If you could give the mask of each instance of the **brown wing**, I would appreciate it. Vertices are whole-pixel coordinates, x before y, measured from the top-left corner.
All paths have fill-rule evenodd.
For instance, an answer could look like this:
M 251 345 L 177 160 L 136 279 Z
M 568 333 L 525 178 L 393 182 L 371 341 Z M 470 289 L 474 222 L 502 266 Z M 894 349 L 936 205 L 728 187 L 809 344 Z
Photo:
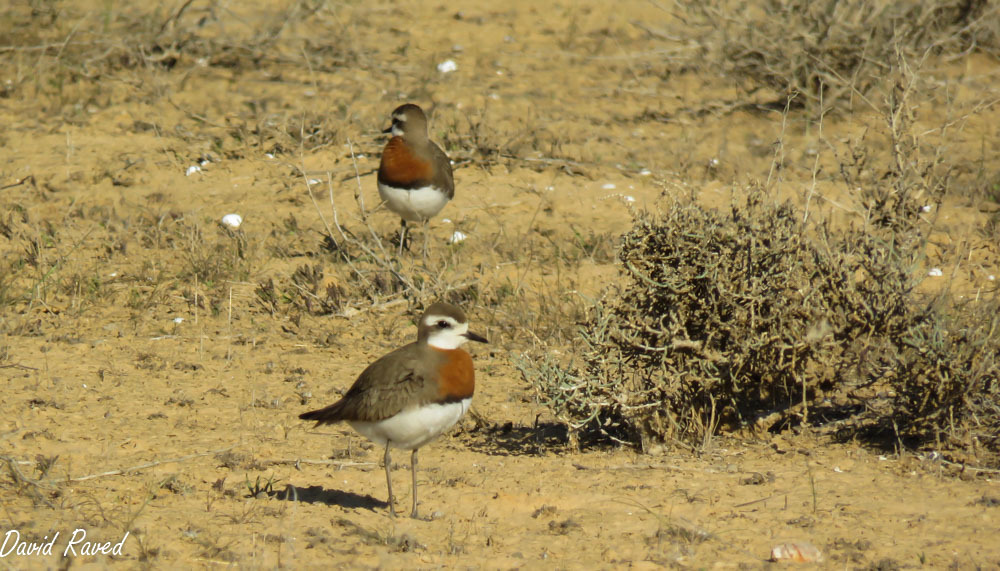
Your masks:
M 410 344 L 384 356 L 365 369 L 341 400 L 327 407 L 300 415 L 300 419 L 317 421 L 318 424 L 327 424 L 342 421 L 379 421 L 399 413 L 406 405 L 415 401 L 427 402 L 428 393 L 433 396 L 433 387 L 429 390 L 428 385 L 416 366 L 417 358 L 416 344 Z
M 436 187 L 445 191 L 449 199 L 454 198 L 454 192 L 453 169 L 447 154 L 435 144 L 431 142 L 429 145 L 433 157 L 433 161 L 439 165 L 435 178 L 432 182 Z

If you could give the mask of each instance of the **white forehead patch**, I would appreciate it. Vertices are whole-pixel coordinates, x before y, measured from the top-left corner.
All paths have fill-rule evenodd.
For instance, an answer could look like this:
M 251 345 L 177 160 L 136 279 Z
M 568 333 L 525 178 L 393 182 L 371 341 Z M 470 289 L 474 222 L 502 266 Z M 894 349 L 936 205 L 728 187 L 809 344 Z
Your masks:
M 393 120 L 401 122 L 406 122 L 407 118 L 408 117 L 404 114 L 397 114 L 393 115 Z

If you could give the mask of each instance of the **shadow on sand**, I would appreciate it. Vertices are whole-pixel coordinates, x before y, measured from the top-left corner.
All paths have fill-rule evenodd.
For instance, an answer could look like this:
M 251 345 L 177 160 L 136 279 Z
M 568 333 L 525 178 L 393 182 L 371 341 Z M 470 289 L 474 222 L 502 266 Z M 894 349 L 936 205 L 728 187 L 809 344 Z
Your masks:
M 362 508 L 371 510 L 387 508 L 389 503 L 376 499 L 369 495 L 361 495 L 350 492 L 325 488 L 321 486 L 300 487 L 291 485 L 287 485 L 284 489 L 270 492 L 269 496 L 276 499 L 286 501 L 294 501 L 310 503 L 318 503 L 350 509 Z

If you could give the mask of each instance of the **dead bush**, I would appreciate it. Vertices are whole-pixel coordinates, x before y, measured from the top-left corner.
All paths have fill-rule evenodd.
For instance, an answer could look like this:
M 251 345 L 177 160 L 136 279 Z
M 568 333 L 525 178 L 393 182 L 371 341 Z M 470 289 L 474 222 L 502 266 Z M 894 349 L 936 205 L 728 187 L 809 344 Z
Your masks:
M 973 49 L 996 50 L 1000 24 L 997 9 L 984 0 L 937 0 L 925 2 L 846 0 L 786 0 L 744 1 L 719 4 L 684 0 L 678 4 L 678 18 L 691 30 L 703 30 L 697 41 L 728 75 L 748 81 L 751 89 L 768 88 L 778 93 L 782 103 L 787 95 L 798 105 L 811 105 L 821 101 L 827 106 L 852 102 L 880 83 L 898 54 L 919 59 L 926 53 L 959 53 Z
M 581 418 L 599 425 L 608 434 L 613 426 L 627 429 L 614 437 L 638 437 L 644 442 L 678 437 L 695 438 L 714 432 L 717 426 L 732 431 L 764 411 L 793 404 L 803 398 L 813 399 L 820 378 L 806 374 L 823 344 L 808 335 L 825 313 L 821 298 L 809 294 L 813 249 L 801 231 L 801 216 L 789 205 L 770 205 L 756 192 L 742 205 L 735 204 L 727 215 L 692 203 L 675 203 L 659 214 L 640 214 L 633 229 L 623 237 L 619 258 L 625 286 L 597 306 L 583 336 L 583 368 L 570 376 L 582 382 L 548 384 L 559 375 L 527 375 L 550 405 L 579 429 Z
M 763 191 L 750 188 L 746 199 L 723 213 L 680 199 L 658 213 L 638 215 L 632 230 L 624 235 L 618 257 L 623 284 L 595 306 L 581 333 L 580 365 L 562 365 L 551 360 L 519 360 L 519 368 L 547 405 L 574 430 L 596 429 L 614 438 L 647 447 L 650 443 L 669 440 L 703 441 L 716 432 L 737 430 L 777 416 L 767 427 L 809 421 L 810 406 L 836 394 L 852 410 L 865 411 L 867 403 L 889 393 L 890 403 L 864 422 L 870 434 L 923 441 L 948 435 L 954 443 L 963 439 L 971 423 L 994 428 L 978 434 L 980 443 L 1000 452 L 995 433 L 999 418 L 994 404 L 1000 396 L 996 312 L 987 320 L 983 312 L 996 310 L 996 302 L 958 308 L 945 293 L 933 296 L 916 295 L 922 239 L 918 223 L 895 219 L 891 224 L 871 224 L 833 234 L 824 223 L 810 229 L 797 207 L 772 203 Z

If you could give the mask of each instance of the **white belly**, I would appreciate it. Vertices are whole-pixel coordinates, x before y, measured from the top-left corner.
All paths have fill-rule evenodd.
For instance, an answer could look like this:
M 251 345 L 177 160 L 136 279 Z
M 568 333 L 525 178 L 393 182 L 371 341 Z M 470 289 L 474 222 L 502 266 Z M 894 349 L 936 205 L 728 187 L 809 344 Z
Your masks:
M 445 404 L 433 404 L 405 410 L 387 419 L 376 422 L 353 421 L 349 423 L 356 431 L 373 441 L 383 446 L 389 441 L 394 448 L 410 450 L 418 448 L 429 442 L 454 425 L 467 411 L 471 402 L 471 397 L 458 402 Z
M 440 212 L 449 200 L 446 194 L 430 186 L 409 190 L 393 188 L 379 183 L 378 187 L 380 196 L 386 203 L 389 209 L 408 221 L 421 222 L 428 220 Z

